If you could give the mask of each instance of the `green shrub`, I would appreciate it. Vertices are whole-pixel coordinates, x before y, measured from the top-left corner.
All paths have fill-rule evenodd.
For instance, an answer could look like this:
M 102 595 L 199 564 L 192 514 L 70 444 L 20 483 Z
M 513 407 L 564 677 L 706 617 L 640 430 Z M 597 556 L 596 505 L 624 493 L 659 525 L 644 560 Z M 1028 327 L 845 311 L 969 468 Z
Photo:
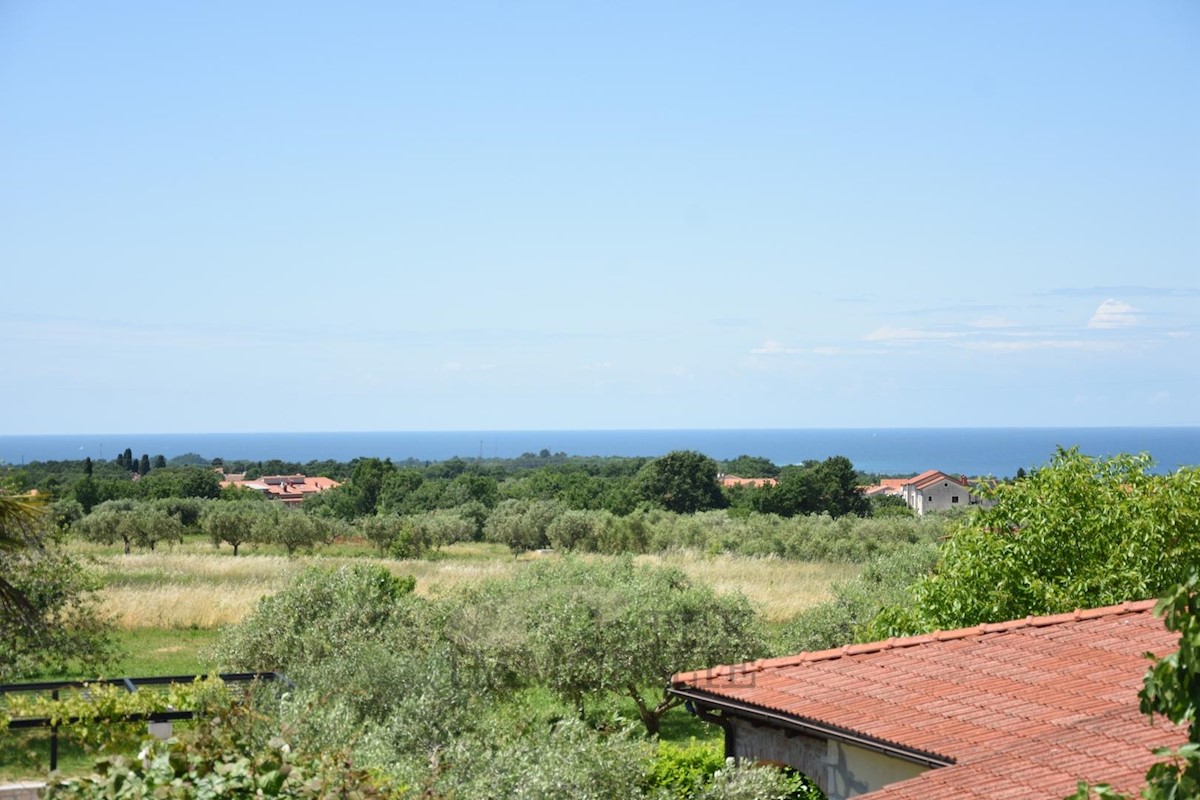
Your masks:
M 688 800 L 725 765 L 721 742 L 715 740 L 702 742 L 693 739 L 687 745 L 679 745 L 664 741 L 660 741 L 645 781 L 646 788 L 657 791 L 660 796 L 674 800 Z
M 448 800 L 452 798 L 518 798 L 522 800 L 606 800 L 641 797 L 645 771 L 652 746 L 628 731 L 612 734 L 598 733 L 579 721 L 567 719 L 548 729 L 517 738 L 513 737 L 505 730 L 486 730 L 479 735 L 461 739 L 440 758 L 426 797 Z
M 884 607 L 905 602 L 909 587 L 932 569 L 938 555 L 938 547 L 929 543 L 917 543 L 867 563 L 859 574 L 850 580 L 833 586 L 833 599 L 804 610 L 782 630 L 780 651 L 789 652 L 822 650 L 841 646 L 871 635 L 866 628 Z
M 134 800 L 157 798 L 183 798 L 187 800 L 218 797 L 315 798 L 335 797 L 380 798 L 394 795 L 364 771 L 353 767 L 338 750 L 317 754 L 295 751 L 288 742 L 276 735 L 263 741 L 261 721 L 253 719 L 253 712 L 234 705 L 223 713 L 198 720 L 194 728 L 166 741 L 148 739 L 136 758 L 117 755 L 97 759 L 92 776 L 51 782 L 42 796 L 56 800 L 96 800 L 119 797 Z
M 473 593 L 463 607 L 465 616 L 484 622 L 473 626 L 472 657 L 477 663 L 485 656 L 497 667 L 535 678 L 583 714 L 585 701 L 613 692 L 631 697 L 648 732 L 656 734 L 661 716 L 682 701 L 662 693 L 646 694 L 646 686 L 663 687 L 672 673 L 719 663 L 733 663 L 761 655 L 765 649 L 757 619 L 747 600 L 739 594 L 720 595 L 676 570 L 634 564 L 631 557 L 604 562 L 556 559 L 535 564 L 514 578 L 490 582 Z M 460 632 L 465 627 L 456 621 L 449 628 Z
M 914 585 L 910 598 L 885 610 L 872 625 L 874 638 L 912 634 L 1106 605 L 1158 595 L 1173 584 L 1182 582 L 1200 560 L 1200 469 L 1191 466 L 1163 476 L 1149 473 L 1152 463 L 1147 455 L 1092 458 L 1072 450 L 1060 450 L 1050 462 L 1019 481 L 979 489 L 994 499 L 996 505 L 960 519 L 953 537 L 944 546 L 935 571 Z
M 310 567 L 298 575 L 278 594 L 262 599 L 256 609 L 239 624 L 223 630 L 214 654 L 221 663 L 234 669 L 287 671 L 302 669 L 340 653 L 350 652 L 364 641 L 378 640 L 390 624 L 399 623 L 412 626 L 421 614 L 423 603 L 411 595 L 416 583 L 412 577 L 395 577 L 380 565 L 352 565 L 334 569 Z

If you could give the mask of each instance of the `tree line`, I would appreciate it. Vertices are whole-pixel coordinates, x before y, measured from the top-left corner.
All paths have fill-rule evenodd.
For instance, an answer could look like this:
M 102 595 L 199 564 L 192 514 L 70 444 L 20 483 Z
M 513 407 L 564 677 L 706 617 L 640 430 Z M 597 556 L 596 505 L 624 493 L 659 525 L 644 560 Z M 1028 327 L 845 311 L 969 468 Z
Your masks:
M 347 462 L 226 462 L 219 458 L 206 461 L 193 453 L 166 461 L 162 456 L 136 458 L 129 449 L 112 461 L 50 461 L 3 468 L 0 473 L 21 488 L 79 502 L 86 512 L 109 500 L 179 497 L 218 498 L 221 472 L 243 474 L 250 480 L 265 474 L 301 474 L 334 478 L 344 484 L 336 490 L 309 499 L 313 510 L 347 520 L 375 514 L 409 514 L 455 507 L 474 500 L 490 508 L 504 499 L 553 500 L 577 510 L 605 510 L 620 516 L 651 506 L 682 513 L 728 508 L 789 516 L 814 513 L 869 515 L 871 508 L 856 487 L 867 480 L 844 456 L 780 467 L 764 458 L 744 455 L 722 463 L 695 451 L 675 451 L 658 458 L 582 457 L 526 454 L 515 459 L 483 461 L 454 458 L 438 462 L 362 458 Z M 717 483 L 718 473 L 778 479 L 778 486 L 720 488 Z

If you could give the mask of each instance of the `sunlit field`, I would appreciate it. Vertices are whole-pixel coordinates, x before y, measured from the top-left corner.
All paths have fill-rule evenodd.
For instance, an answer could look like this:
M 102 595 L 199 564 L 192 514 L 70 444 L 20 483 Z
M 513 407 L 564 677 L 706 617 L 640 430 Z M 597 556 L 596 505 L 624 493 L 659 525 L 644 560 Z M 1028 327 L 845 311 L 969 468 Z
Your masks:
M 148 553 L 114 554 L 79 544 L 80 553 L 88 555 L 106 587 L 101 592 L 102 606 L 121 630 L 216 628 L 239 621 L 255 607 L 259 599 L 278 590 L 289 578 L 310 565 L 332 566 L 356 562 L 374 553 L 363 545 L 360 555 L 304 555 L 293 557 L 250 551 L 234 556 L 229 548 L 217 550 L 210 545 L 194 541 Z M 696 580 L 712 585 L 719 592 L 742 591 L 768 622 L 782 622 L 807 607 L 827 598 L 832 584 L 852 577 L 859 567 L 851 564 L 789 561 L 772 558 L 750 558 L 732 555 L 710 556 L 688 551 L 638 557 L 639 561 L 678 568 Z M 436 597 L 492 578 L 508 576 L 539 559 L 556 558 L 556 554 L 534 553 L 514 559 L 505 547 L 485 543 L 452 544 L 428 559 L 406 560 L 379 559 L 395 574 L 415 577 L 419 595 Z M 588 560 L 605 559 L 609 556 L 587 555 Z

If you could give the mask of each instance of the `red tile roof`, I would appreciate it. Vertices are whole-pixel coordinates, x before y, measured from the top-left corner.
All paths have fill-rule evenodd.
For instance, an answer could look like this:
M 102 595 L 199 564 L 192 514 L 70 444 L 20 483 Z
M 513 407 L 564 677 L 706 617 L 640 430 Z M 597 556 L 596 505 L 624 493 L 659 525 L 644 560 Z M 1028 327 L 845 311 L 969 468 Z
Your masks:
M 913 485 L 922 483 L 932 478 L 945 476 L 945 473 L 935 469 L 931 469 L 925 471 L 905 480 L 902 485 Z
M 671 683 L 678 689 L 699 691 L 716 702 L 730 701 L 807 723 L 849 731 L 883 747 L 934 756 L 930 761 L 950 763 L 863 796 L 878 800 L 939 800 L 953 798 L 1060 798 L 1074 792 L 1077 779 L 1109 783 L 1123 792 L 1136 792 L 1154 758 L 1151 748 L 1185 743 L 1185 730 L 1157 718 L 1152 722 L 1138 711 L 1138 692 L 1149 664 L 1144 652 L 1161 656 L 1177 648 L 1177 638 L 1152 614 L 1153 600 L 846 647 L 675 675 Z
M 307 477 L 301 474 L 288 475 L 264 476 L 255 480 L 236 479 L 232 476 L 227 476 L 228 479 L 220 482 L 221 487 L 233 485 L 255 490 L 263 493 L 274 499 L 278 499 L 288 504 L 300 504 L 305 496 L 339 486 L 339 482 L 326 477 Z
M 770 477 L 750 478 L 744 478 L 732 475 L 723 475 L 718 478 L 720 486 L 726 487 L 739 486 L 745 485 L 760 488 L 765 485 L 773 486 L 778 484 L 778 479 Z

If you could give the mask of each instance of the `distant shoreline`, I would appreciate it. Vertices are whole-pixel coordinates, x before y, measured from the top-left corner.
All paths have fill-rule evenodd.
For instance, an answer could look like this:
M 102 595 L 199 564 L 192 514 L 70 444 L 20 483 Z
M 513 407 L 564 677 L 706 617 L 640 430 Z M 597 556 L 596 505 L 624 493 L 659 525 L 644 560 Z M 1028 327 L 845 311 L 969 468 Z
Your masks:
M 301 463 L 327 459 L 345 461 L 363 457 L 440 461 L 453 457 L 511 458 L 543 450 L 575 456 L 653 457 L 677 449 L 693 449 L 722 460 L 745 454 L 766 457 L 780 465 L 844 454 L 862 471 L 900 475 L 935 468 L 954 473 L 1004 476 L 1045 463 L 1059 446 L 1076 446 L 1087 455 L 1149 452 L 1162 472 L 1200 463 L 1200 426 L 1092 428 L 916 428 L 476 431 L 414 432 L 239 433 L 0 435 L 0 461 L 9 465 L 46 460 L 111 459 L 128 447 L 135 453 L 173 457 L 191 452 L 210 458 L 261 461 L 271 459 Z

